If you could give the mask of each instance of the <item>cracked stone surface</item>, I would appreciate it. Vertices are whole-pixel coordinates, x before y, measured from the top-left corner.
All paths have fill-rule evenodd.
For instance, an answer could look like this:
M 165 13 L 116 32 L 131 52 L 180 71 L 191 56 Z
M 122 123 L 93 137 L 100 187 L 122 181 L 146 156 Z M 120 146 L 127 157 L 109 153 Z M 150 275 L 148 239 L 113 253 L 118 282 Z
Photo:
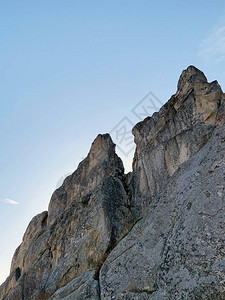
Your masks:
M 173 299 L 225 299 L 225 223 L 224 216 L 225 198 L 225 97 L 217 81 L 208 83 L 204 73 L 191 65 L 181 73 L 176 94 L 154 115 L 137 124 L 133 130 L 136 146 L 132 172 L 125 176 L 122 162 L 115 152 L 115 147 L 109 134 L 98 135 L 93 143 L 87 156 L 79 165 L 76 171 L 65 179 L 62 185 L 53 193 L 48 210 L 34 217 L 25 232 L 22 243 L 16 250 L 12 260 L 10 275 L 0 289 L 0 300 L 91 299 L 150 299 L 154 300 Z
M 225 220 L 224 216 L 225 210 L 225 125 L 214 131 L 213 135 L 206 145 L 176 171 L 169 181 L 164 191 L 152 201 L 148 211 L 143 218 L 136 224 L 132 230 L 109 255 L 101 270 L 100 282 L 102 299 L 225 299 Z
M 0 299 L 11 300 L 30 299 L 47 299 L 58 290 L 89 269 L 94 268 L 100 268 L 110 251 L 129 229 L 133 221 L 129 206 L 129 198 L 124 187 L 125 177 L 122 162 L 115 152 L 115 147 L 109 134 L 98 136 L 92 145 L 89 154 L 79 165 L 77 170 L 70 176 L 66 178 L 62 186 L 55 191 L 49 205 L 49 210 L 33 218 L 29 225 L 22 242 L 13 257 L 10 276 L 0 288 Z M 92 278 L 87 284 L 79 288 L 88 288 L 96 281 Z
M 57 291 L 50 299 L 51 300 L 56 300 L 60 299 L 69 300 L 75 300 L 73 299 L 80 300 L 86 299 L 93 300 L 100 300 L 100 290 L 99 283 L 98 281 L 94 279 L 95 275 L 95 269 L 91 269 L 86 271 L 80 276 L 74 279 L 65 286 L 58 290 Z
M 152 198 L 164 189 L 168 180 L 174 173 L 178 169 L 180 165 L 186 161 L 193 155 L 198 152 L 211 136 L 213 131 L 219 119 L 221 124 L 224 119 L 224 95 L 219 84 L 215 81 L 208 83 L 204 74 L 193 66 L 191 66 L 182 72 L 178 83 L 178 87 L 177 91 L 163 107 L 151 117 L 147 117 L 144 121 L 140 122 L 133 128 L 134 140 L 136 144 L 136 148 L 133 166 L 133 196 L 132 205 L 135 207 L 134 212 L 140 213 L 147 207 Z

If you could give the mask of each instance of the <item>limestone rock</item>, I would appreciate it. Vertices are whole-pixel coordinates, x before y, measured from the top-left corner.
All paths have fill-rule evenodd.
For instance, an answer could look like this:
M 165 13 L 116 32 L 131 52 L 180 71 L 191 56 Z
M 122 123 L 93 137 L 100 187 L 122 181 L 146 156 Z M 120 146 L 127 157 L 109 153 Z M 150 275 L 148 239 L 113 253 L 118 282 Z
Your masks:
M 58 290 L 57 291 L 50 299 L 51 300 L 57 300 L 61 299 L 68 300 L 75 300 L 73 299 L 80 300 L 88 299 L 91 300 L 100 300 L 100 291 L 99 282 L 94 279 L 96 271 L 93 268 L 92 270 L 88 270 L 85 272 L 80 276 L 74 279 L 65 286 Z
M 132 230 L 117 246 L 109 255 L 101 270 L 100 277 L 101 299 L 150 299 L 154 300 L 169 299 L 225 299 L 225 245 L 225 221 L 224 217 L 225 209 L 225 188 L 224 184 L 225 174 L 225 125 L 215 130 L 212 137 L 200 151 L 181 166 L 169 180 L 165 189 L 161 194 L 153 200 L 143 218 L 136 224 Z
M 90 151 L 88 155 L 79 165 L 76 171 L 65 179 L 63 185 L 53 193 L 49 206 L 49 211 L 48 224 L 54 223 L 54 220 L 68 208 L 72 203 L 80 201 L 82 197 L 89 195 L 92 190 L 102 183 L 103 179 L 108 175 L 117 176 L 123 175 L 124 171 L 123 164 L 120 158 L 116 155 L 115 150 L 115 145 L 113 143 L 109 134 L 102 135 L 98 135 L 91 147 Z
M 55 191 L 50 202 L 48 214 L 45 212 L 35 217 L 31 222 L 24 236 L 22 243 L 15 253 L 13 258 L 10 276 L 4 284 L 0 293 L 2 299 L 17 299 L 42 299 L 47 299 L 57 290 L 89 269 L 94 268 L 98 271 L 108 254 L 118 241 L 129 229 L 132 223 L 132 217 L 129 207 L 129 199 L 124 186 L 125 179 L 122 161 L 118 157 L 115 152 L 115 147 L 110 136 L 107 134 L 98 136 L 92 145 L 89 154 L 79 165 L 77 170 L 70 176 L 66 178 L 62 186 Z M 89 283 L 94 282 L 89 279 Z M 98 279 L 96 275 L 95 281 Z
M 134 172 L 133 177 L 133 196 L 132 205 L 135 206 L 135 210 L 140 212 L 145 210 L 152 198 L 164 189 L 168 180 L 174 173 L 177 169 L 203 146 L 211 136 L 215 128 L 224 103 L 224 96 L 219 84 L 215 81 L 208 83 L 206 78 L 202 72 L 193 66 L 191 66 L 186 69 L 182 73 L 178 83 L 178 90 L 164 106 L 156 113 L 151 117 L 147 117 L 144 121 L 140 122 L 133 128 L 134 140 L 136 144 L 136 149 L 133 166 Z
M 24 235 L 22 243 L 17 249 L 13 257 L 10 274 L 6 281 L 0 288 L 0 300 L 91 299 L 150 299 L 154 300 L 187 299 L 225 299 L 225 265 L 224 260 L 225 254 L 224 225 L 225 191 L 224 183 L 225 175 L 225 97 L 217 81 L 208 83 L 204 74 L 192 65 L 181 73 L 176 94 L 154 115 L 137 124 L 133 130 L 136 146 L 132 172 L 125 176 L 122 162 L 115 152 L 115 147 L 109 134 L 99 135 L 92 144 L 89 154 L 79 165 L 76 171 L 65 179 L 61 187 L 54 192 L 50 201 L 48 212 L 43 212 L 32 219 Z
M 29 255 L 27 258 L 27 251 L 33 240 L 37 238 L 44 230 L 46 226 L 48 214 L 48 212 L 44 212 L 34 217 L 28 226 L 28 227 L 23 237 L 23 243 L 19 246 L 15 252 L 11 265 L 11 272 L 17 268 L 24 269 L 22 270 L 27 271 L 29 268 L 34 262 L 38 254 L 34 255 Z M 40 254 L 42 251 L 41 247 L 37 247 L 40 251 L 41 249 Z

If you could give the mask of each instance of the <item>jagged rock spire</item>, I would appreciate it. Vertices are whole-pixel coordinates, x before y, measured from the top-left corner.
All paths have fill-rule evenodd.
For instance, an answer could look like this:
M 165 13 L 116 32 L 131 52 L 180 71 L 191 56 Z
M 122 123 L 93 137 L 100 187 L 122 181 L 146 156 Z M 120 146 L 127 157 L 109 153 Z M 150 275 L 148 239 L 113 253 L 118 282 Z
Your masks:
M 91 146 L 90 150 L 87 156 L 79 165 L 76 171 L 71 175 L 67 177 L 61 187 L 54 192 L 51 199 L 49 206 L 49 214 L 48 223 L 51 223 L 61 215 L 64 211 L 66 209 L 73 204 L 77 203 L 83 197 L 98 187 L 98 185 L 102 183 L 104 178 L 110 175 L 115 176 L 124 175 L 124 169 L 122 161 L 115 152 L 115 145 L 112 140 L 109 134 L 99 134 L 93 142 Z
M 222 113 L 221 109 L 224 105 L 224 96 L 220 86 L 216 80 L 208 84 L 205 74 L 193 66 L 189 66 L 181 75 L 178 84 L 178 90 L 162 108 L 151 117 L 147 117 L 144 121 L 140 122 L 133 128 L 134 140 L 136 144 L 136 150 L 133 164 L 135 177 L 134 181 L 136 186 L 135 189 L 134 204 L 139 206 L 139 212 L 145 209 L 140 206 L 148 205 L 149 199 L 163 190 L 166 185 L 168 180 L 180 166 L 199 150 L 207 141 L 211 136 L 217 124 L 217 120 Z M 138 201 L 136 197 L 143 199 Z
M 207 83 L 207 79 L 203 72 L 199 70 L 199 69 L 194 66 L 189 66 L 185 71 L 184 69 L 179 79 L 178 84 L 177 86 L 178 90 L 182 90 L 185 84 L 195 84 L 199 82 L 200 83 Z
M 146 299 L 152 296 L 156 299 L 175 299 L 179 297 L 201 298 L 210 296 L 213 300 L 219 298 L 224 286 L 224 279 L 221 272 L 224 229 L 223 223 L 224 193 L 223 177 L 224 171 L 224 127 L 215 128 L 224 124 L 225 115 L 224 95 L 217 81 L 209 83 L 203 73 L 191 65 L 181 73 L 176 94 L 154 115 L 137 124 L 133 130 L 136 146 L 133 173 L 125 176 L 122 162 L 115 152 L 115 146 L 109 134 L 99 135 L 95 139 L 87 156 L 79 165 L 76 171 L 65 179 L 61 187 L 53 193 L 48 211 L 38 215 L 32 219 L 24 236 L 23 241 L 14 254 L 9 278 L 0 288 L 0 299 L 9 300 L 82 299 L 124 299 Z M 144 219 L 135 226 L 140 217 Z

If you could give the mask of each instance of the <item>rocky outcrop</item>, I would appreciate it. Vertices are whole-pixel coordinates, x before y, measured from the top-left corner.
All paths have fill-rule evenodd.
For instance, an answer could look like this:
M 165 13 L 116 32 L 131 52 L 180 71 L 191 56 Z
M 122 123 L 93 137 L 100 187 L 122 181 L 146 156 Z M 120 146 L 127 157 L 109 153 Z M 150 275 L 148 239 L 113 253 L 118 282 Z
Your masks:
M 225 209 L 225 188 L 224 184 L 225 174 L 225 125 L 214 131 L 213 136 L 201 150 L 181 166 L 169 180 L 163 192 L 151 202 L 148 211 L 132 230 L 109 255 L 101 270 L 100 282 L 102 299 L 150 299 L 154 300 L 169 299 L 204 299 L 219 300 L 225 299 L 225 260 L 225 221 L 224 217 Z
M 75 300 L 73 299 L 80 300 L 86 299 L 93 300 L 99 300 L 101 299 L 99 282 L 95 279 L 96 269 L 91 269 L 93 270 L 88 270 L 85 272 L 80 276 L 74 279 L 65 286 L 58 290 L 56 292 L 50 299 L 51 300 L 57 300 L 61 299 L 68 300 Z
M 209 84 L 204 74 L 193 65 L 183 71 L 179 80 L 177 92 L 171 98 L 158 112 L 154 113 L 152 117 L 148 117 L 133 128 L 134 140 L 136 144 L 136 148 L 133 166 L 134 171 L 133 186 L 133 198 L 132 203 L 136 210 L 140 213 L 148 206 L 151 199 L 165 188 L 168 180 L 180 166 L 199 150 L 207 141 L 211 136 L 217 124 L 218 118 L 225 119 L 221 116 L 223 115 L 224 95 L 219 85 L 216 80 Z
M 114 176 L 120 178 L 124 175 L 124 171 L 123 164 L 120 158 L 116 155 L 115 151 L 115 147 L 108 133 L 104 135 L 99 135 L 95 140 L 92 145 L 89 153 L 87 157 L 79 164 L 78 168 L 72 175 L 67 177 L 64 182 L 63 185 L 54 192 L 49 205 L 49 211 L 48 224 L 53 224 L 55 219 L 73 204 L 76 202 L 83 201 L 83 202 L 88 201 L 88 197 L 90 197 L 92 191 L 102 183 L 105 177 L 110 176 Z
M 10 276 L 0 288 L 0 299 L 8 300 L 83 299 L 225 299 L 224 285 L 225 277 L 224 221 L 225 195 L 224 181 L 225 171 L 224 144 L 225 97 L 217 81 L 209 83 L 203 73 L 191 65 L 181 73 L 176 94 L 154 115 L 137 124 L 133 130 L 136 146 L 132 173 L 125 175 L 122 162 L 115 152 L 115 146 L 108 134 L 98 136 L 92 144 L 89 154 L 79 165 L 76 171 L 65 179 L 61 187 L 53 193 L 48 211 L 34 217 L 26 230 L 22 243 L 15 252 L 12 262 Z
M 92 145 L 89 154 L 79 165 L 77 170 L 70 176 L 66 178 L 62 186 L 54 192 L 49 205 L 49 210 L 35 217 L 30 223 L 19 248 L 15 252 L 12 263 L 10 276 L 1 288 L 1 299 L 24 299 L 47 299 L 57 290 L 66 285 L 72 280 L 91 268 L 95 268 L 95 280 L 98 280 L 98 271 L 109 253 L 121 238 L 130 228 L 133 221 L 129 206 L 129 199 L 124 185 L 125 179 L 124 171 L 122 162 L 115 152 L 115 147 L 110 136 L 107 134 L 98 136 Z

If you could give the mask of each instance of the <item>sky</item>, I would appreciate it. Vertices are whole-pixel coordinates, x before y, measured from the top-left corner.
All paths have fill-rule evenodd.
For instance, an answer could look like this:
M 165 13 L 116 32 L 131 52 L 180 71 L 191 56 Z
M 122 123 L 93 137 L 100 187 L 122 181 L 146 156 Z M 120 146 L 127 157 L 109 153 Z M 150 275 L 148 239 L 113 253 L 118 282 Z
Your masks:
M 0 99 L 1 103 L 0 116 L 0 242 L 0 284 L 8 277 L 12 254 L 21 242 L 24 232 L 32 217 L 48 208 L 48 204 L 52 193 L 66 175 L 74 171 L 79 163 L 87 154 L 94 138 L 100 133 L 110 132 L 114 142 L 118 142 L 117 153 L 123 159 L 127 172 L 131 170 L 133 150 L 132 138 L 128 133 L 129 143 L 122 143 L 119 136 L 120 128 L 131 127 L 145 116 L 140 114 L 140 108 L 147 107 L 146 101 L 151 101 L 148 114 L 156 110 L 176 92 L 177 82 L 182 70 L 193 64 L 204 72 L 209 81 L 217 80 L 225 90 L 225 1 L 192 1 L 170 1 L 132 0 L 126 1 L 80 0 L 0 0 Z

